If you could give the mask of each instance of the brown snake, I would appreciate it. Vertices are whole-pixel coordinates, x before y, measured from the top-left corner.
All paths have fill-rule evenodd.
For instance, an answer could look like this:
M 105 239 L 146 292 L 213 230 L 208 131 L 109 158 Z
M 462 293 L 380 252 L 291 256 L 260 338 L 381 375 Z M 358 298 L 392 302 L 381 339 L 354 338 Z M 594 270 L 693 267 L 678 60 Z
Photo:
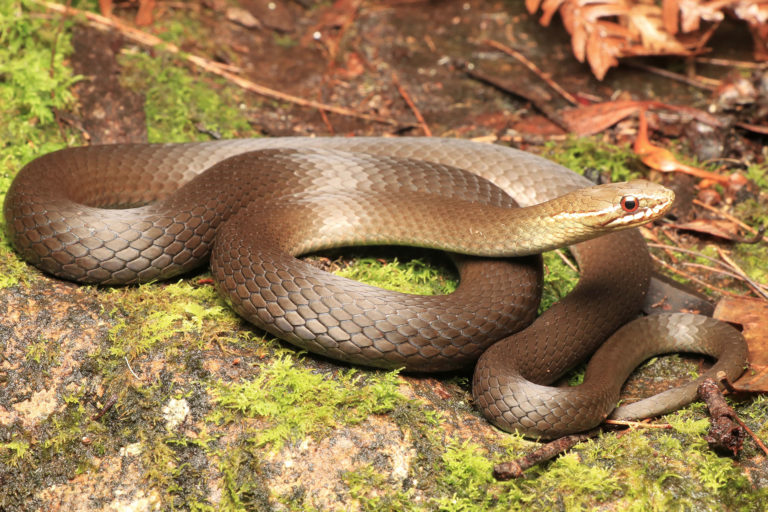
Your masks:
M 746 357 L 745 343 L 736 329 L 711 319 L 692 315 L 660 315 L 632 322 L 606 343 L 591 362 L 583 385 L 566 389 L 545 387 L 595 351 L 611 334 L 637 316 L 649 282 L 650 259 L 642 237 L 633 229 L 600 236 L 608 223 L 630 228 L 663 213 L 671 202 L 671 193 L 649 181 L 587 189 L 589 181 L 548 160 L 514 149 L 459 140 L 420 138 L 279 138 L 162 145 L 139 144 L 72 148 L 40 157 L 20 171 L 6 197 L 4 211 L 10 240 L 25 260 L 56 276 L 85 283 L 122 284 L 167 278 L 198 266 L 209 257 L 216 284 L 238 313 L 256 325 L 309 351 L 357 364 L 422 372 L 463 368 L 478 359 L 472 388 L 478 408 L 497 426 L 534 436 L 551 437 L 595 427 L 615 408 L 621 383 L 641 360 L 656 354 L 679 350 L 705 353 L 719 359 L 712 371 L 725 370 L 732 379 L 742 372 Z M 461 278 L 457 292 L 446 296 L 424 297 L 385 291 L 321 272 L 293 257 L 309 251 L 356 244 L 398 244 L 437 248 L 475 256 L 456 256 Z M 539 252 L 577 241 L 572 247 L 582 278 L 574 291 L 533 321 L 540 293 Z M 614 416 L 633 418 L 668 412 L 695 398 L 695 384 L 618 409 Z M 539 205 L 532 209 L 515 207 L 507 194 L 522 206 Z

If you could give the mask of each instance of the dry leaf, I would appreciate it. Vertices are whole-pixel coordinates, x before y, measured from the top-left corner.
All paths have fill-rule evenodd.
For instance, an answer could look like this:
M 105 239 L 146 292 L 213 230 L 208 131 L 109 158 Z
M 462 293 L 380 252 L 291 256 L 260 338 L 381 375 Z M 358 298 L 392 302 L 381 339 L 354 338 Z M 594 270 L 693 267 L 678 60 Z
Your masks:
M 135 22 L 137 26 L 150 26 L 153 22 L 153 12 L 156 6 L 156 0 L 139 0 L 139 8 L 137 14 L 135 18 Z
M 755 42 L 755 57 L 768 60 L 768 0 L 664 0 L 660 3 L 646 0 L 526 0 L 526 6 L 529 12 L 541 11 L 540 24 L 548 26 L 554 15 L 559 12 L 563 25 L 570 35 L 574 56 L 581 62 L 587 61 L 596 77 L 601 80 L 609 68 L 617 65 L 620 58 L 629 56 L 650 55 L 691 55 L 701 51 L 726 13 L 747 23 Z
M 727 185 L 729 182 L 729 177 L 691 166 L 678 161 L 674 155 L 667 149 L 654 145 L 649 141 L 647 131 L 647 121 L 645 115 L 645 111 L 641 109 L 639 117 L 638 131 L 633 148 L 635 152 L 641 159 L 644 164 L 653 169 L 663 172 L 680 172 L 704 179 L 709 179 Z
M 672 224 L 671 226 L 677 229 L 692 231 L 721 238 L 732 241 L 742 241 L 742 237 L 739 234 L 739 226 L 732 221 L 715 219 L 698 219 L 686 223 Z
M 718 302 L 713 317 L 725 321 L 741 325 L 748 347 L 749 369 L 733 384 L 737 390 L 752 392 L 768 392 L 768 302 L 757 299 L 724 297 Z
M 678 0 L 663 0 L 662 5 L 662 19 L 665 30 L 670 34 L 673 35 L 677 34 L 679 21 L 679 5 Z
M 570 131 L 577 135 L 582 136 L 591 135 L 602 131 L 617 123 L 627 117 L 636 113 L 644 104 L 643 102 L 627 100 L 629 101 L 619 101 L 607 102 L 563 110 L 562 117 L 567 124 Z

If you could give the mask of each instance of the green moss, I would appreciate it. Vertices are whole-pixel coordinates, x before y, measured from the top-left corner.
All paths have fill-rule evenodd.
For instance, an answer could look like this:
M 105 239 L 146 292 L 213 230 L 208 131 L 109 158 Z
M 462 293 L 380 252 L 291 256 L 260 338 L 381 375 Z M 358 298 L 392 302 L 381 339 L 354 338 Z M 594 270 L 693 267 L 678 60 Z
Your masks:
M 171 55 L 155 58 L 139 53 L 122 56 L 120 63 L 124 70 L 124 84 L 145 94 L 145 110 L 149 142 L 169 143 L 211 139 L 211 133 L 222 138 L 233 138 L 251 135 L 252 131 L 240 106 L 243 102 L 243 93 L 228 86 L 221 80 L 207 78 L 205 81 L 178 65 Z
M 61 347 L 59 343 L 54 343 L 44 338 L 40 337 L 36 342 L 30 342 L 26 348 L 26 357 L 28 362 L 32 361 L 38 366 L 44 369 L 57 365 L 59 355 L 61 351 Z
M 176 355 L 185 347 L 194 347 L 201 349 L 213 340 L 224 341 L 218 333 L 234 331 L 239 324 L 239 319 L 211 286 L 194 286 L 187 281 L 162 286 L 146 285 L 105 290 L 105 303 L 112 305 L 111 314 L 116 320 L 109 332 L 110 345 L 105 355 L 112 359 L 135 358 L 159 349 L 170 356 Z
M 401 262 L 396 258 L 389 262 L 374 258 L 362 258 L 355 260 L 352 264 L 334 273 L 340 276 L 370 284 L 378 287 L 405 293 L 426 295 L 445 294 L 455 291 L 458 281 L 450 276 L 443 275 L 440 268 L 421 259 L 413 259 Z
M 451 511 L 466 511 L 486 509 L 497 500 L 496 483 L 492 476 L 493 463 L 488 457 L 486 451 L 476 444 L 468 441 L 461 443 L 452 439 L 443 455 L 441 472 L 444 472 L 439 482 L 445 493 L 443 497 L 436 499 L 435 503 L 440 510 Z
M 541 303 L 539 307 L 539 313 L 544 311 L 571 292 L 578 282 L 578 273 L 565 263 L 560 255 L 555 251 L 544 253 L 543 258 L 545 272 Z
M 221 501 L 216 510 L 227 511 L 266 510 L 271 508 L 269 501 L 269 493 L 264 484 L 263 479 L 264 470 L 259 451 L 252 446 L 244 443 L 231 450 L 218 452 L 221 459 L 218 465 L 223 481 L 223 492 Z
M 4 443 L 0 443 L 0 456 L 2 456 L 4 463 L 12 467 L 17 467 L 22 462 L 28 459 L 30 445 L 26 440 L 16 439 Z
M 350 496 L 357 501 L 361 510 L 373 512 L 408 510 L 419 510 L 423 507 L 413 507 L 412 497 L 413 492 L 407 491 L 390 490 L 392 483 L 389 476 L 376 471 L 370 463 L 357 470 L 344 472 L 342 478 L 348 487 Z
M 5 195 L 13 177 L 20 167 L 40 154 L 59 149 L 69 141 L 62 138 L 64 132 L 60 132 L 54 113 L 58 110 L 68 110 L 73 107 L 74 98 L 70 90 L 71 85 L 81 78 L 72 74 L 65 64 L 71 49 L 69 29 L 71 22 L 63 18 L 59 24 L 52 24 L 44 18 L 26 15 L 26 11 L 39 11 L 38 7 L 27 1 L 7 1 L 0 2 L 0 142 L 0 204 L 4 203 Z M 21 264 L 11 255 L 7 240 L 3 235 L 0 247 L 0 290 L 24 281 Z M 4 219 L 0 219 L 0 233 L 4 233 Z
M 757 187 L 764 191 L 768 191 L 768 164 L 764 163 L 754 164 L 748 166 L 745 173 L 747 178 L 755 183 Z
M 220 383 L 212 391 L 214 402 L 242 417 L 264 419 L 269 425 L 255 433 L 253 440 L 258 446 L 269 445 L 278 449 L 286 442 L 300 440 L 309 435 L 317 435 L 340 424 L 357 424 L 371 414 L 380 414 L 390 411 L 402 398 L 397 390 L 398 382 L 397 372 L 382 373 L 365 379 L 355 370 L 341 371 L 334 375 L 325 375 L 308 370 L 297 365 L 293 357 L 284 354 L 263 366 L 255 379 L 236 383 Z M 232 421 L 237 418 L 231 415 L 227 420 Z
M 28 284 L 32 275 L 28 265 L 18 258 L 6 241 L 4 237 L 0 244 L 0 290 L 22 284 Z M 0 222 L 0 230 L 4 229 L 3 228 Z
M 573 137 L 561 142 L 547 144 L 543 155 L 562 165 L 583 175 L 588 169 L 608 174 L 612 182 L 625 181 L 643 176 L 643 167 L 638 158 L 629 146 L 617 146 L 604 141 L 597 136 L 592 137 Z

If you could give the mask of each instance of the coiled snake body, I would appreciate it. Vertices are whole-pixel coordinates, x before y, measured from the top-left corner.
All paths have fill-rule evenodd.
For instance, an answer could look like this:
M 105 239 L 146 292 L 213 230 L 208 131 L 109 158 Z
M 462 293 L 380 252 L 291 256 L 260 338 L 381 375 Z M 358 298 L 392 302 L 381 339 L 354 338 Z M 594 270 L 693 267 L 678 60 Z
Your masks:
M 592 360 L 583 385 L 565 390 L 545 387 L 595 351 L 604 340 L 637 315 L 649 281 L 650 259 L 640 234 L 631 229 L 600 236 L 608 228 L 631 227 L 663 213 L 672 201 L 669 191 L 644 181 L 585 190 L 591 183 L 567 169 L 539 157 L 513 149 L 458 140 L 421 138 L 279 138 L 162 145 L 113 145 L 69 149 L 42 156 L 21 170 L 7 194 L 4 210 L 11 242 L 24 258 L 45 271 L 66 279 L 89 283 L 124 284 L 166 278 L 188 270 L 210 257 L 214 280 L 239 314 L 258 326 L 312 352 L 358 364 L 415 371 L 443 371 L 467 366 L 479 358 L 472 385 L 477 405 L 496 426 L 534 436 L 551 437 L 595 427 L 615 408 L 621 383 L 644 357 L 675 350 L 703 352 L 719 359 L 713 371 L 724 369 L 732 379 L 740 374 L 746 358 L 745 344 L 736 329 L 707 318 L 690 315 L 651 316 L 623 327 Z M 308 251 L 357 244 L 403 244 L 437 248 L 475 256 L 456 256 L 462 280 L 456 293 L 440 297 L 419 297 L 381 290 L 326 274 L 293 258 Z M 540 290 L 538 252 L 573 243 L 582 278 L 574 291 L 533 321 Z M 695 385 L 618 409 L 613 415 L 637 417 L 663 413 L 693 399 Z

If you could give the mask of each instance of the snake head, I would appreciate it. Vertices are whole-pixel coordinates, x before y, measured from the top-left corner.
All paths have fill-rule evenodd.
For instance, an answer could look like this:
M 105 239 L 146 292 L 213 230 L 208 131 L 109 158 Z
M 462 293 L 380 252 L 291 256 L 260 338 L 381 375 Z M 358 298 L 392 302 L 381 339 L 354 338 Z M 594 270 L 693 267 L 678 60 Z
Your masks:
M 638 179 L 627 182 L 605 185 L 605 193 L 611 196 L 610 207 L 606 208 L 606 220 L 603 225 L 607 228 L 618 229 L 634 227 L 662 217 L 671 207 L 674 201 L 675 195 L 673 191 L 661 185 L 645 180 Z
M 668 211 L 674 200 L 674 192 L 664 186 L 645 180 L 638 179 L 627 182 L 611 183 L 578 190 L 557 198 L 554 202 L 560 203 L 562 221 L 578 223 L 582 229 L 594 232 L 615 231 L 635 227 L 661 217 Z

